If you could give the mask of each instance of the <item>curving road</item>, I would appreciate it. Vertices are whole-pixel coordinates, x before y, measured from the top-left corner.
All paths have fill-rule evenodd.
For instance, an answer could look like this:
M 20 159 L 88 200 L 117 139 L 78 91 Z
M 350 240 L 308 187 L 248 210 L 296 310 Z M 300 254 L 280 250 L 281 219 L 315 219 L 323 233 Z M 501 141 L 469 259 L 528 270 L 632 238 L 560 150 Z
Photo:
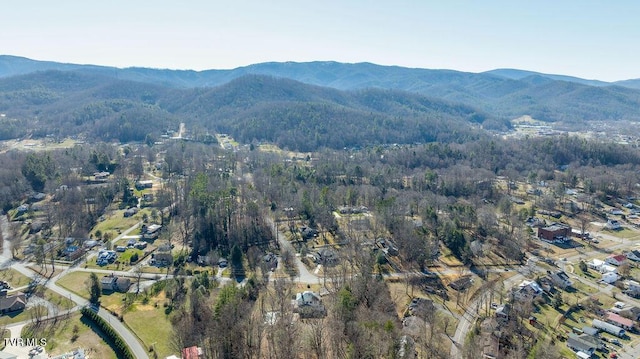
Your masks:
M 145 359 L 149 358 L 147 351 L 130 330 L 114 316 L 105 310 L 98 310 L 99 316 L 109 323 L 117 333 L 121 336 L 136 358 Z M 3 235 L 4 241 L 0 261 L 3 267 L 8 264 L 13 269 L 30 278 L 39 277 L 39 275 L 24 265 L 24 263 L 14 260 L 10 252 L 10 245 L 8 239 L 8 222 L 5 216 L 0 216 L 0 224 L 3 234 L 7 232 L 7 235 Z M 59 274 L 47 280 L 44 286 L 62 296 L 68 298 L 77 305 L 69 311 L 62 313 L 65 314 L 71 312 L 89 304 L 87 300 L 57 285 L 56 281 L 73 269 L 67 268 Z M 125 232 L 127 232 L 137 228 L 137 224 Z

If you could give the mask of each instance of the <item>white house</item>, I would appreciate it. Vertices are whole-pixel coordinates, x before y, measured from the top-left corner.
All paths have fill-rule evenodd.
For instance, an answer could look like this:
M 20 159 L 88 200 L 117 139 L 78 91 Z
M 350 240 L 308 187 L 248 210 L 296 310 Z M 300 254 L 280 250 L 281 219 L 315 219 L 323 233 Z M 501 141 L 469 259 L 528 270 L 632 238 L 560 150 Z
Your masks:
M 611 265 L 607 264 L 603 264 L 600 268 L 599 272 L 602 273 L 606 273 L 610 272 L 617 273 L 617 268 Z
M 601 267 L 606 264 L 605 263 L 603 260 L 597 259 L 594 258 L 589 262 L 587 264 L 590 269 L 595 269 L 593 270 L 601 271 Z
M 543 293 L 542 289 L 537 282 L 524 280 L 519 286 L 518 289 L 514 291 L 514 298 L 521 301 L 529 301 Z
M 614 266 L 619 266 L 625 263 L 626 261 L 626 256 L 623 254 L 620 254 L 616 255 L 611 255 L 605 259 L 605 262 Z
M 602 275 L 602 281 L 608 284 L 611 284 L 617 281 L 619 278 L 618 274 L 614 272 L 607 272 Z

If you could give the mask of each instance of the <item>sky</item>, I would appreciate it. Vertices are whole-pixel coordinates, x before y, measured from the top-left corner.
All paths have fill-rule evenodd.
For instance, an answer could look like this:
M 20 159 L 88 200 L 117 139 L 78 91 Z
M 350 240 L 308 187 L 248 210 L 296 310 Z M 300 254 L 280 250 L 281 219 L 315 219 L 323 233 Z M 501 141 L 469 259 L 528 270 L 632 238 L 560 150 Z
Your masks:
M 2 0 L 0 15 L 0 54 L 20 56 L 41 60 L 122 67 L 142 67 L 201 70 L 210 69 L 229 69 L 267 61 L 310 61 L 369 62 L 384 65 L 480 72 L 498 68 L 511 68 L 609 81 L 640 78 L 640 0 L 599 1 L 591 0 L 502 0 L 393 0 L 271 0 L 190 0 L 178 1 L 156 0 L 116 0 L 102 1 L 80 0 Z

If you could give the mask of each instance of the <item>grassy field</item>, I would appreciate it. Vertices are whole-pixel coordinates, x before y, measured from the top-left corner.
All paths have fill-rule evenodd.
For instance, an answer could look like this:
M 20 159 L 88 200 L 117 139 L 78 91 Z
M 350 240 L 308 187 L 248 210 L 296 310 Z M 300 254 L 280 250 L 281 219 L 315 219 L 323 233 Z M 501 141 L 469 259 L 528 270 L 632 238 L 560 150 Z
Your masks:
M 37 338 L 47 338 L 46 351 L 52 355 L 58 355 L 70 352 L 75 349 L 81 347 L 85 349 L 85 353 L 89 350 L 91 358 L 117 359 L 117 355 L 104 339 L 101 333 L 96 333 L 89 322 L 83 320 L 80 313 L 74 313 L 67 319 L 57 321 L 59 322 L 40 325 L 37 329 L 33 329 L 28 326 L 23 329 L 22 336 L 31 335 Z
M 639 236 L 638 232 L 625 227 L 624 227 L 620 230 L 615 230 L 603 229 L 602 232 L 606 234 L 620 238 L 627 239 Z
M 48 289 L 46 289 L 44 293 L 44 299 L 50 302 L 58 307 L 60 311 L 68 310 L 75 307 L 75 303 L 71 300 L 56 293 Z
M 102 234 L 107 233 L 111 233 L 112 237 L 114 238 L 123 231 L 124 231 L 131 227 L 142 220 L 142 211 L 135 215 L 131 217 L 124 217 L 124 210 L 116 210 L 103 221 L 99 222 L 93 229 L 90 234 L 90 235 L 94 237 L 96 236 L 96 232 L 100 231 Z
M 31 280 L 29 277 L 25 276 L 17 271 L 9 268 L 10 269 L 5 269 L 0 271 L 0 280 L 8 282 L 12 289 L 22 287 L 28 285 Z
M 90 273 L 86 272 L 75 271 L 67 274 L 55 283 L 71 291 L 76 294 L 85 298 L 89 297 L 88 289 L 85 283 L 89 278 Z
M 147 305 L 136 303 L 133 308 L 127 311 L 124 315 L 124 321 L 141 340 L 147 348 L 154 346 L 155 350 L 159 357 L 163 358 L 173 354 L 178 354 L 171 348 L 170 339 L 173 333 L 171 323 L 167 315 L 165 315 L 165 308 L 161 305 L 155 306 L 151 304 Z M 153 298 L 149 303 L 154 303 Z

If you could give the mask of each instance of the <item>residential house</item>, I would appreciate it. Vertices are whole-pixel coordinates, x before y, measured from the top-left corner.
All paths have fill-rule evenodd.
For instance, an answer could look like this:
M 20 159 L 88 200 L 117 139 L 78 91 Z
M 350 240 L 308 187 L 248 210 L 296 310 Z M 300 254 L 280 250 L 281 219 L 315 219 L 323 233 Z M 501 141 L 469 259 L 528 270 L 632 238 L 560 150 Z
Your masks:
M 633 250 L 631 251 L 626 253 L 626 258 L 633 261 L 640 261 L 640 251 L 638 250 Z
M 618 230 L 622 228 L 622 227 L 619 221 L 618 220 L 610 219 L 609 219 L 605 225 L 605 228 L 612 230 Z
M 524 280 L 518 287 L 518 288 L 513 291 L 514 299 L 521 301 L 530 301 L 532 300 L 543 292 L 542 288 L 538 284 L 537 282 Z
M 25 309 L 27 301 L 25 293 L 19 292 L 9 295 L 7 289 L 2 289 L 0 292 L 0 314 L 8 313 Z
M 425 319 L 430 313 L 434 313 L 435 307 L 432 300 L 429 299 L 416 297 L 417 298 L 413 298 L 407 309 L 408 313 L 413 316 L 417 316 L 423 319 Z
M 314 292 L 310 291 L 304 291 L 304 292 L 296 294 L 296 298 L 293 303 L 294 311 L 304 318 L 315 318 L 324 316 L 326 312 L 323 304 L 319 295 Z
M 117 256 L 116 252 L 113 250 L 101 250 L 98 255 L 98 257 L 96 263 L 101 266 L 104 265 L 115 262 L 115 260 Z
M 640 294 L 640 283 L 637 282 L 632 280 L 626 280 L 624 283 L 627 290 L 627 293 L 632 296 L 639 296 Z
M 143 230 L 142 238 L 148 240 L 154 240 L 158 238 L 162 225 L 156 224 L 151 224 L 151 225 L 144 227 Z
M 502 305 L 497 308 L 496 309 L 495 314 L 497 322 L 501 324 L 504 324 L 508 322 L 511 308 L 511 304 L 507 303 L 503 305 Z
M 106 180 L 110 175 L 110 173 L 105 171 L 101 172 L 98 172 L 94 173 L 94 176 L 95 180 Z
M 605 263 L 603 260 L 593 258 L 590 262 L 587 263 L 588 268 L 596 270 L 600 272 L 601 268 Z
M 590 336 L 585 334 L 579 335 L 574 333 L 570 333 L 567 342 L 567 346 L 571 349 L 576 352 L 584 352 L 590 354 L 588 355 L 593 355 L 598 348 L 599 348 L 599 344 L 594 343 L 590 340 L 587 340 Z
M 83 246 L 87 249 L 91 249 L 94 247 L 99 245 L 98 241 L 94 240 L 85 240 L 83 244 Z
M 639 308 L 635 306 L 629 305 L 620 309 L 617 313 L 618 314 L 623 317 L 626 318 L 630 319 L 634 321 L 638 321 L 640 318 L 640 308 Z
M 114 276 L 116 275 L 110 275 L 102 277 L 101 282 L 101 286 L 103 291 L 110 292 L 127 292 L 130 286 L 131 286 L 131 282 L 129 278 Z
M 602 275 L 602 281 L 608 284 L 610 284 L 614 283 L 619 279 L 619 275 L 617 273 L 613 272 L 607 272 Z
M 559 287 L 564 289 L 572 286 L 573 282 L 571 281 L 566 273 L 562 271 L 560 271 L 550 272 L 549 277 L 554 284 Z
M 611 255 L 605 259 L 605 262 L 614 266 L 619 266 L 625 263 L 626 261 L 626 256 L 623 254 L 619 254 L 615 255 Z
M 182 359 L 197 359 L 204 358 L 204 353 L 201 347 L 193 346 L 191 347 L 187 347 L 182 349 Z
M 538 238 L 551 242 L 555 242 L 557 241 L 562 242 L 569 238 L 572 232 L 571 227 L 565 224 L 559 223 L 552 223 L 551 225 L 544 227 L 538 227 Z
M 449 284 L 450 287 L 457 291 L 460 291 L 468 289 L 472 285 L 473 281 L 473 278 L 469 275 L 465 275 L 454 281 Z
M 581 329 L 584 334 L 598 338 L 599 336 L 599 330 L 595 328 L 589 326 L 585 326 L 581 328 Z
M 593 327 L 601 330 L 618 337 L 623 337 L 625 334 L 625 330 L 622 328 L 616 325 L 597 319 L 593 319 L 592 324 Z
M 148 188 L 152 188 L 153 186 L 153 181 L 149 180 L 143 180 L 135 183 L 135 185 L 136 189 L 141 190 Z
M 29 199 L 30 202 L 38 202 L 43 200 L 47 197 L 46 196 L 44 193 L 40 192 L 33 194 Z
M 67 246 L 64 251 L 64 255 L 68 260 L 73 261 L 81 257 L 84 253 L 84 248 L 73 245 L 69 246 Z
M 139 212 L 139 208 L 135 207 L 131 207 L 124 211 L 123 215 L 125 216 L 123 217 L 131 217 L 138 213 Z
M 334 250 L 327 248 L 321 248 L 315 255 L 315 262 L 319 264 L 322 264 L 326 266 L 333 265 L 337 264 L 337 263 L 339 259 L 337 254 Z
M 28 211 L 29 209 L 29 205 L 27 204 L 23 204 L 19 206 L 18 206 L 16 210 L 18 215 L 22 214 Z
M 608 312 L 605 320 L 609 323 L 622 328 L 626 330 L 631 330 L 634 326 L 634 321 L 630 319 L 626 318 L 623 317 L 618 314 L 610 312 Z
M 538 283 L 540 287 L 543 291 L 547 293 L 551 293 L 554 292 L 555 288 L 553 283 L 550 278 L 546 277 L 543 277 L 538 280 Z
M 173 257 L 171 253 L 172 252 L 158 252 L 160 253 L 155 253 L 153 256 L 153 263 L 157 266 L 170 266 L 173 262 Z

